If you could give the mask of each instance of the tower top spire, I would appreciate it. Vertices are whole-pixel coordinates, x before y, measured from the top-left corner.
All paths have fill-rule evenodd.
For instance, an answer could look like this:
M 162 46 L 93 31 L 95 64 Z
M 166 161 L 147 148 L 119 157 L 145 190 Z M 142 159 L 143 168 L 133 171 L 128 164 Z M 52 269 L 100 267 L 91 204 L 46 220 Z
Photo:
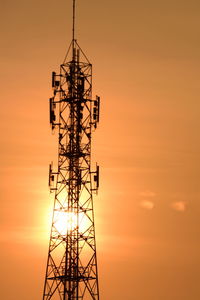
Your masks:
M 72 38 L 73 44 L 74 46 L 75 38 L 75 14 L 76 10 L 75 12 L 76 5 L 75 7 L 76 2 L 77 1 L 73 0 L 73 19 L 72 34 Z

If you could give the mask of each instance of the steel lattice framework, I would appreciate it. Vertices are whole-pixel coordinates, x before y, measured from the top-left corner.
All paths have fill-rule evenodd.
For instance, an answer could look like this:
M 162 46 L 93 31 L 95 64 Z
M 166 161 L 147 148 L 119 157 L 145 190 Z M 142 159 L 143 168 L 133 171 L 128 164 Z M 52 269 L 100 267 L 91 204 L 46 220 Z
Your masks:
M 50 190 L 55 193 L 52 223 L 47 264 L 43 298 L 43 300 L 55 299 L 72 300 L 99 300 L 99 294 L 96 249 L 94 216 L 93 203 L 93 193 L 96 193 L 99 185 L 99 168 L 97 165 L 95 171 L 91 171 L 91 136 L 92 132 L 97 126 L 99 119 L 100 98 L 92 99 L 92 66 L 74 38 L 73 39 L 64 62 L 60 67 L 60 74 L 52 73 L 52 84 L 54 95 L 50 100 L 50 122 L 53 130 L 58 129 L 58 165 L 55 172 L 51 163 L 49 167 L 49 180 Z M 71 59 L 67 58 L 71 55 Z

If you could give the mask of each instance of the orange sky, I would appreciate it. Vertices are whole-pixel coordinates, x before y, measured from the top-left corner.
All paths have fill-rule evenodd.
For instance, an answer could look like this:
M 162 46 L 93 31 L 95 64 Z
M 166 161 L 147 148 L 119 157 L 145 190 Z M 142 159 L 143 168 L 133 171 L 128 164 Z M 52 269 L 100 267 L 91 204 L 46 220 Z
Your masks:
M 96 228 L 101 300 L 200 300 L 200 220 L 200 140 L 199 136 L 200 120 L 199 84 L 200 78 L 200 4 L 198 0 L 174 1 L 129 1 L 103 1 L 78 0 L 77 40 L 93 65 L 93 93 L 101 96 L 101 107 L 100 126 L 93 136 L 93 162 L 98 161 L 100 168 L 100 190 L 95 202 Z M 1 108 L 0 112 L 1 150 L 0 190 L 1 200 L 0 218 L 1 230 L 0 240 L 1 288 L 1 300 L 34 300 L 42 298 L 50 228 L 49 218 L 54 200 L 48 196 L 48 164 L 57 156 L 57 136 L 52 136 L 49 124 L 48 99 L 51 95 L 51 71 L 58 71 L 71 39 L 71 1 L 66 0 L 54 1 L 31 1 L 20 0 L 16 1 L 5 1 L 1 5 L 1 57 Z

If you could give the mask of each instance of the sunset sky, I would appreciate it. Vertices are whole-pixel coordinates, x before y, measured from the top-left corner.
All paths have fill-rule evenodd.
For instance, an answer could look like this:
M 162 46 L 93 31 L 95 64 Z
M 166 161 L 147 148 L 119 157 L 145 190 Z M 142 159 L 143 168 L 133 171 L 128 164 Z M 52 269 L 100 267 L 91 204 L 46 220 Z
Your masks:
M 101 109 L 100 124 L 92 139 L 92 162 L 100 164 L 100 187 L 98 196 L 94 200 L 98 263 L 101 300 L 200 300 L 200 90 L 200 2 L 196 0 L 177 0 L 107 1 L 77 0 L 77 40 L 93 65 L 93 95 L 101 95 Z M 51 71 L 58 71 L 71 41 L 72 9 L 72 0 L 29 0 L 7 1 L 1 2 L 1 39 L 0 54 L 1 99 L 0 122 L 1 135 L 0 204 L 0 275 L 1 289 L 0 300 L 38 300 L 42 298 L 49 238 L 51 212 L 53 207 L 53 198 L 48 191 L 48 164 L 57 157 L 57 136 L 50 133 L 48 99 L 52 96 L 51 81 Z

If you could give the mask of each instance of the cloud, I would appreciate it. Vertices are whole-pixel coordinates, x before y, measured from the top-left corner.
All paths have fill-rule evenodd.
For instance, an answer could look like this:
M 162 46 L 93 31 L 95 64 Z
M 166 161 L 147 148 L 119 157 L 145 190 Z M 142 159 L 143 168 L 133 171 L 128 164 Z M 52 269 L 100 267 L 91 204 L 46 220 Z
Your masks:
M 145 209 L 150 210 L 152 210 L 153 209 L 155 205 L 153 201 L 151 200 L 155 200 L 152 198 L 155 198 L 156 194 L 155 192 L 148 190 L 145 191 L 141 192 L 140 191 L 139 196 L 143 199 L 140 202 L 140 206 Z
M 151 201 L 148 200 L 144 200 L 140 202 L 140 206 L 143 208 L 147 209 L 148 210 L 152 210 L 154 208 L 155 204 Z
M 173 202 L 171 205 L 171 207 L 175 210 L 180 212 L 184 212 L 186 209 L 186 202 L 184 201 L 176 201 L 178 202 Z

